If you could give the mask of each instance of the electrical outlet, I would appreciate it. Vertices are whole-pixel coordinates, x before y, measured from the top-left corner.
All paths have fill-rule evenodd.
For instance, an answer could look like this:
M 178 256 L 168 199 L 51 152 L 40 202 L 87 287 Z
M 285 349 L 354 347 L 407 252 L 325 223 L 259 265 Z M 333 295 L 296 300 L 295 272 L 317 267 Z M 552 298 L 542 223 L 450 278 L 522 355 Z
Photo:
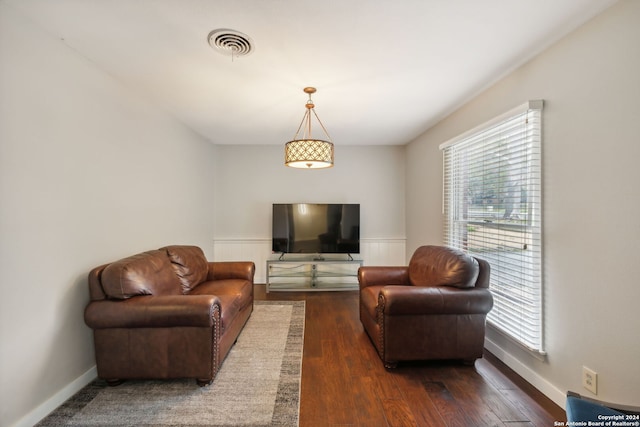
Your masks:
M 582 375 L 582 384 L 584 388 L 588 390 L 594 394 L 597 394 L 597 373 L 585 366 L 583 366 Z

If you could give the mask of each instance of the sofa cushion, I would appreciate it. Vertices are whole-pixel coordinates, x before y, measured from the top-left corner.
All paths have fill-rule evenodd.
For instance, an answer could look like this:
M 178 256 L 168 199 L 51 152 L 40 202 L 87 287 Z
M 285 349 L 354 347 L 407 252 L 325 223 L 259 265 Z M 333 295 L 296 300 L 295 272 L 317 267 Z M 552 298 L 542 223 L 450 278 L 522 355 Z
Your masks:
M 479 266 L 476 259 L 461 251 L 451 248 L 439 246 L 422 246 L 415 251 L 409 263 L 409 279 L 411 284 L 415 286 L 452 286 L 460 288 L 470 288 L 475 286 L 479 273 Z
M 102 271 L 101 282 L 104 292 L 109 299 L 126 299 L 140 295 L 181 295 L 181 286 L 172 266 L 164 251 L 153 250 L 128 257 L 110 264 Z
M 208 271 L 208 263 L 202 249 L 196 246 L 181 246 L 175 245 L 162 248 L 160 250 L 165 250 L 182 285 L 182 291 L 185 295 L 201 283 L 206 280 Z
M 232 296 L 240 311 L 241 310 L 253 301 L 252 294 L 252 284 L 250 281 L 242 279 L 224 279 L 222 280 L 206 281 L 189 293 L 192 295 L 215 295 L 220 297 L 225 296 Z

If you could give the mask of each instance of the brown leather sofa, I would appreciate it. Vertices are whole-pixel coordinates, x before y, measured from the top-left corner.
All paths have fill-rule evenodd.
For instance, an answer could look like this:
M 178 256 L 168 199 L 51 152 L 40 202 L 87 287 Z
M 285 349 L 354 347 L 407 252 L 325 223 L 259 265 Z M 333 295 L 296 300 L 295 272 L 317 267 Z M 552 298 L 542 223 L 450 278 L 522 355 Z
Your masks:
M 125 379 L 195 378 L 200 386 L 210 384 L 253 310 L 253 283 L 255 268 L 254 262 L 208 262 L 200 248 L 195 246 L 169 246 L 156 250 L 152 250 L 94 268 L 89 274 L 90 301 L 85 311 L 85 323 L 93 329 L 98 376 L 113 386 Z
M 489 289 L 490 266 L 487 262 L 450 248 L 439 246 L 422 246 L 415 251 L 408 266 L 389 267 L 365 266 L 360 268 L 358 274 L 360 293 L 360 318 L 364 328 L 371 339 L 386 368 L 395 368 L 400 361 L 439 359 L 459 359 L 471 364 L 483 354 L 486 315 L 493 307 L 493 299 Z

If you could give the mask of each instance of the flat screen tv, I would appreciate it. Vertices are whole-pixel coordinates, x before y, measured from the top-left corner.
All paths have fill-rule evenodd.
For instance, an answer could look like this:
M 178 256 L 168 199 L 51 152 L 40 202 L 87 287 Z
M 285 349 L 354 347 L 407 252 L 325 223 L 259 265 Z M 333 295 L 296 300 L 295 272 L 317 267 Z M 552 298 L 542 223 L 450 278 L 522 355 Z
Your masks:
M 272 231 L 272 250 L 283 254 L 288 253 L 311 254 L 354 254 L 360 252 L 360 204 L 323 204 L 293 203 L 291 204 L 273 204 Z

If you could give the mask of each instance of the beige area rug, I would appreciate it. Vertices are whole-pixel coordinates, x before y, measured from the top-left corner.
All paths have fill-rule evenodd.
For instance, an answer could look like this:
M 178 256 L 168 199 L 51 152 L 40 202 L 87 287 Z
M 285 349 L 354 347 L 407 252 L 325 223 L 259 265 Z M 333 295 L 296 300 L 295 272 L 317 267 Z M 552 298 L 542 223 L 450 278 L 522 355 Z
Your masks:
M 305 306 L 303 301 L 256 301 L 252 315 L 223 364 L 213 383 L 207 387 L 198 387 L 194 380 L 128 381 L 117 387 L 109 387 L 102 381 L 96 380 L 79 392 L 37 425 L 41 427 L 60 426 L 202 426 L 226 427 L 231 426 L 263 427 L 270 426 L 298 426 L 302 351 L 304 332 L 304 316 Z

